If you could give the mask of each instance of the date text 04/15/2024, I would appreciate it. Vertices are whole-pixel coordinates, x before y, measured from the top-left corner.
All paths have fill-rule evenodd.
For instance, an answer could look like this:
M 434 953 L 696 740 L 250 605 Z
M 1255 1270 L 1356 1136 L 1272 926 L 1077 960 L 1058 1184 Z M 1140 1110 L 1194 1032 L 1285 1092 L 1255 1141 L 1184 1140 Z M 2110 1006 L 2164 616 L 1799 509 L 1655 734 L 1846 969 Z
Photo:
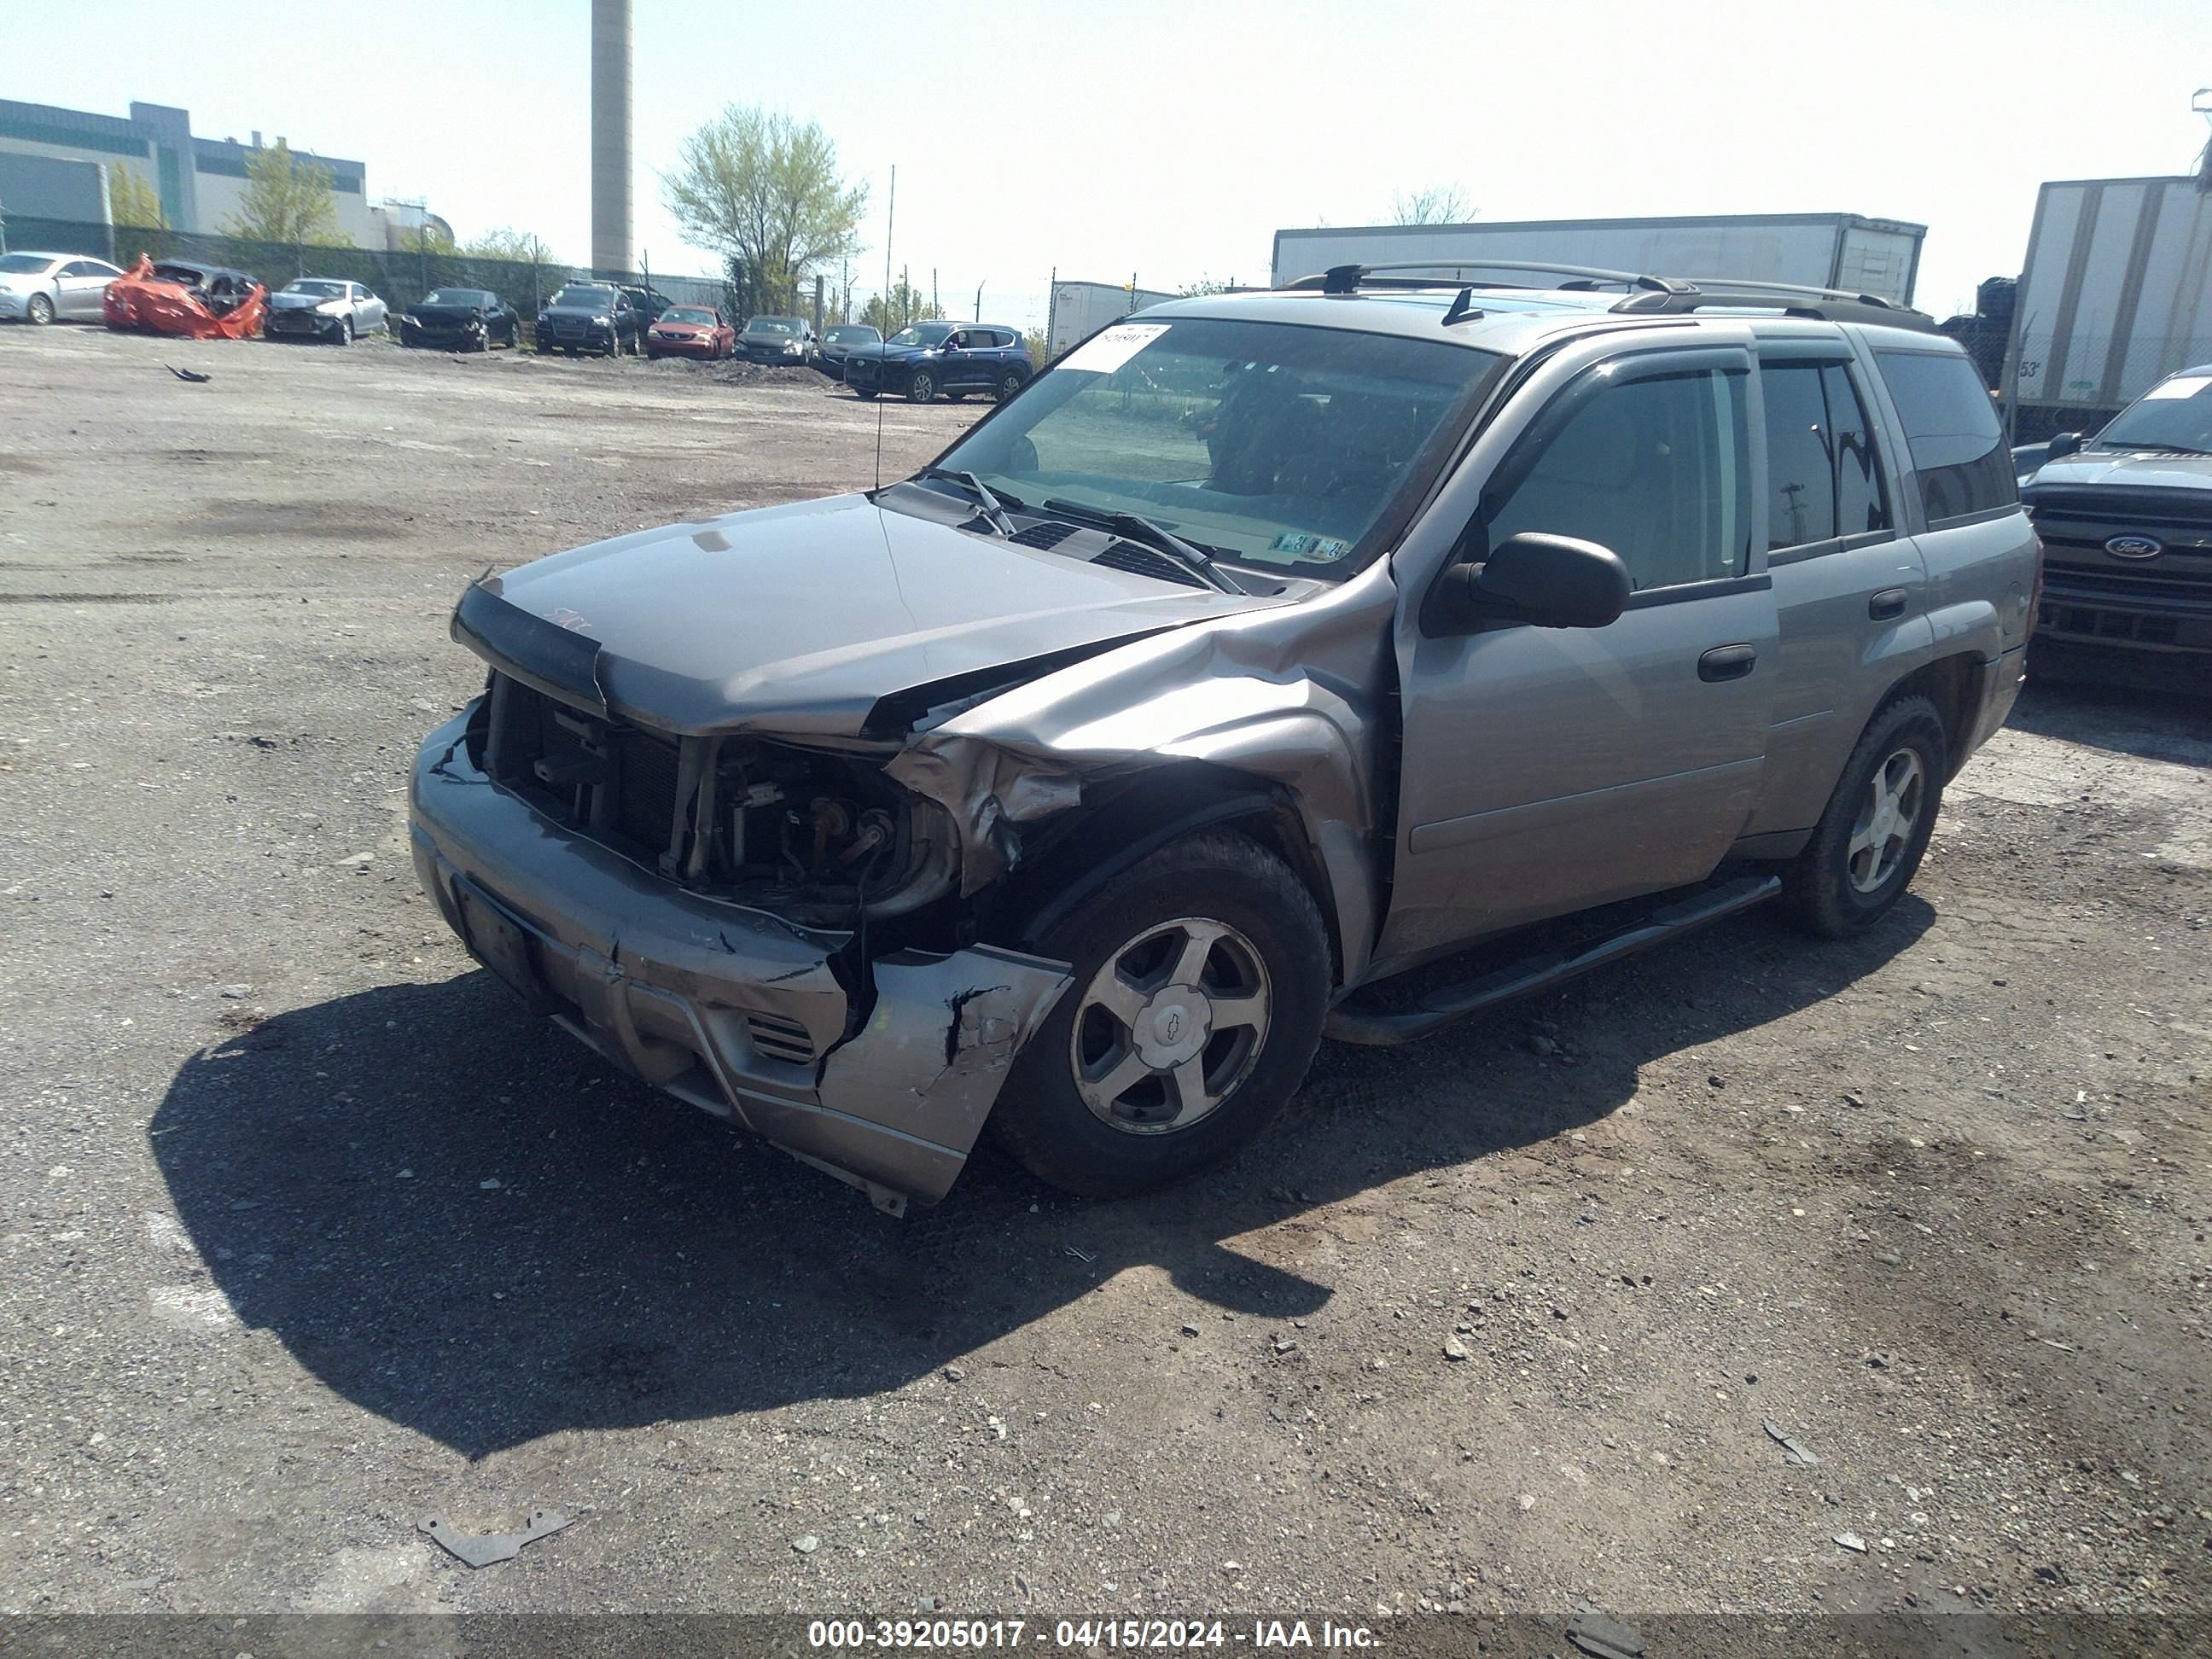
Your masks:
M 951 1651 L 1020 1648 L 1030 1641 L 1059 1649 L 1170 1651 L 1243 1646 L 1259 1650 L 1310 1649 L 1346 1650 L 1370 1650 L 1377 1645 L 1374 1632 L 1364 1626 L 1302 1620 L 1255 1620 L 1246 1630 L 1221 1620 L 1080 1619 L 1047 1622 L 1021 1619 L 818 1620 L 808 1625 L 807 1641 L 815 1649 L 887 1651 Z

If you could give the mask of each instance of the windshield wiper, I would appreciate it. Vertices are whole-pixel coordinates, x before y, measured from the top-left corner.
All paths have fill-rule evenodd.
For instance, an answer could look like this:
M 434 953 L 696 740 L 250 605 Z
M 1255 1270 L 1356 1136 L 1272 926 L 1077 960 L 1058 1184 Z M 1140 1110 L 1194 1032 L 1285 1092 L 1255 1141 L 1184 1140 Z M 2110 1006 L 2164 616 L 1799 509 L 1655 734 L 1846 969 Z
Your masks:
M 1161 553 L 1204 580 L 1207 586 L 1224 593 L 1245 595 L 1248 592 L 1217 564 L 1210 552 L 1179 537 L 1150 519 L 1129 513 L 1109 511 L 1059 499 L 1047 499 L 1043 509 L 1106 528 L 1118 536 Z
M 1009 496 L 1003 499 L 995 494 L 972 471 L 950 469 L 932 465 L 924 468 L 915 476 L 922 478 L 942 478 L 963 484 L 975 495 L 980 505 L 980 514 L 1003 538 L 1012 539 L 1018 533 L 1006 510 L 1006 502 L 1018 508 L 1024 505 L 1020 499 Z

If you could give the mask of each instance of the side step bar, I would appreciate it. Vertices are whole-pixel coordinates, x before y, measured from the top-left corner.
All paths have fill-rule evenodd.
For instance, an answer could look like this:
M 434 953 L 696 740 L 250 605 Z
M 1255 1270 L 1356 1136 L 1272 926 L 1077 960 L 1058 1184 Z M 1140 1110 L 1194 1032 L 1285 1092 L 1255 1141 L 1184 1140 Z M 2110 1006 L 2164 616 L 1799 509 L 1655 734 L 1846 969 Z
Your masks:
M 1400 1012 L 1367 1012 L 1343 1004 L 1328 1013 L 1324 1032 L 1334 1040 L 1371 1046 L 1400 1046 L 1473 1013 L 1540 991 L 1766 901 L 1780 892 L 1778 877 L 1742 877 L 1655 911 L 1643 921 L 1574 951 L 1542 953 L 1465 982 L 1433 990 L 1413 1008 Z

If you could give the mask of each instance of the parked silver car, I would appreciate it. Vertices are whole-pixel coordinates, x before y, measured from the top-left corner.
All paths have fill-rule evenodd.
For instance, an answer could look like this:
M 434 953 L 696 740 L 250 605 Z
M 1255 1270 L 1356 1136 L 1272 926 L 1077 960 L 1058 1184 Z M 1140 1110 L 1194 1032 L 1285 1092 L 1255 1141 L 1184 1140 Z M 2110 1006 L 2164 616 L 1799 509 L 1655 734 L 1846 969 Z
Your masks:
M 1297 1086 L 1322 1036 L 1393 1043 L 1775 896 L 1813 933 L 1840 936 L 1879 921 L 1914 876 L 1949 778 L 2008 714 L 2019 683 L 2039 558 L 1991 404 L 1966 356 L 1917 313 L 1829 294 L 1581 273 L 1577 289 L 1488 287 L 1346 267 L 1313 289 L 1177 301 L 1097 333 L 914 476 L 878 490 L 638 532 L 483 579 L 462 594 L 452 632 L 491 666 L 487 693 L 424 744 L 411 783 L 413 854 L 422 885 L 478 958 L 610 1060 L 862 1186 L 886 1209 L 944 1194 L 987 1125 L 1038 1176 L 1079 1194 L 1129 1194 L 1214 1164 L 1254 1137 Z M 1492 940 L 1462 982 L 1409 992 L 1393 976 Z M 1516 947 L 1516 930 L 1582 912 L 1575 939 Z
M 388 311 L 387 303 L 362 283 L 338 278 L 300 277 L 269 296 L 263 332 L 269 338 L 302 337 L 348 345 L 359 335 L 385 332 Z
M 101 319 L 106 284 L 124 274 L 118 267 L 100 259 L 70 254 L 22 250 L 0 256 L 0 319 L 45 324 L 61 319 L 89 321 Z

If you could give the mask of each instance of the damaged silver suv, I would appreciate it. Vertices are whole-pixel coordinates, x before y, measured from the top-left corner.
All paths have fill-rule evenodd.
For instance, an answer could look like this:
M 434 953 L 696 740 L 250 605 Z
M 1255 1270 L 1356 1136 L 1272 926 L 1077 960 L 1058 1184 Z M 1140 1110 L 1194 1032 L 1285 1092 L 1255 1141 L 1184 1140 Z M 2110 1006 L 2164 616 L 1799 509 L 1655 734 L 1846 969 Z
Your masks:
M 1297 1088 L 1322 1036 L 1391 1043 L 1774 896 L 1816 933 L 1850 933 L 1884 915 L 1915 873 L 1949 778 L 2005 717 L 2019 684 L 2039 558 L 1991 406 L 1965 356 L 1917 315 L 1857 296 L 1625 276 L 1492 266 L 1471 273 L 1346 267 L 1292 290 L 1171 302 L 1096 334 L 913 477 L 875 490 L 635 533 L 482 579 L 461 597 L 452 632 L 490 665 L 487 692 L 422 747 L 411 787 L 413 853 L 422 884 L 476 957 L 609 1060 L 902 1208 L 945 1194 L 986 1127 L 1043 1180 L 1087 1195 L 1128 1194 L 1215 1164 L 1254 1138 Z M 1576 942 L 1510 958 L 1516 929 L 1581 915 Z M 1393 978 L 1492 940 L 1480 975 Z

